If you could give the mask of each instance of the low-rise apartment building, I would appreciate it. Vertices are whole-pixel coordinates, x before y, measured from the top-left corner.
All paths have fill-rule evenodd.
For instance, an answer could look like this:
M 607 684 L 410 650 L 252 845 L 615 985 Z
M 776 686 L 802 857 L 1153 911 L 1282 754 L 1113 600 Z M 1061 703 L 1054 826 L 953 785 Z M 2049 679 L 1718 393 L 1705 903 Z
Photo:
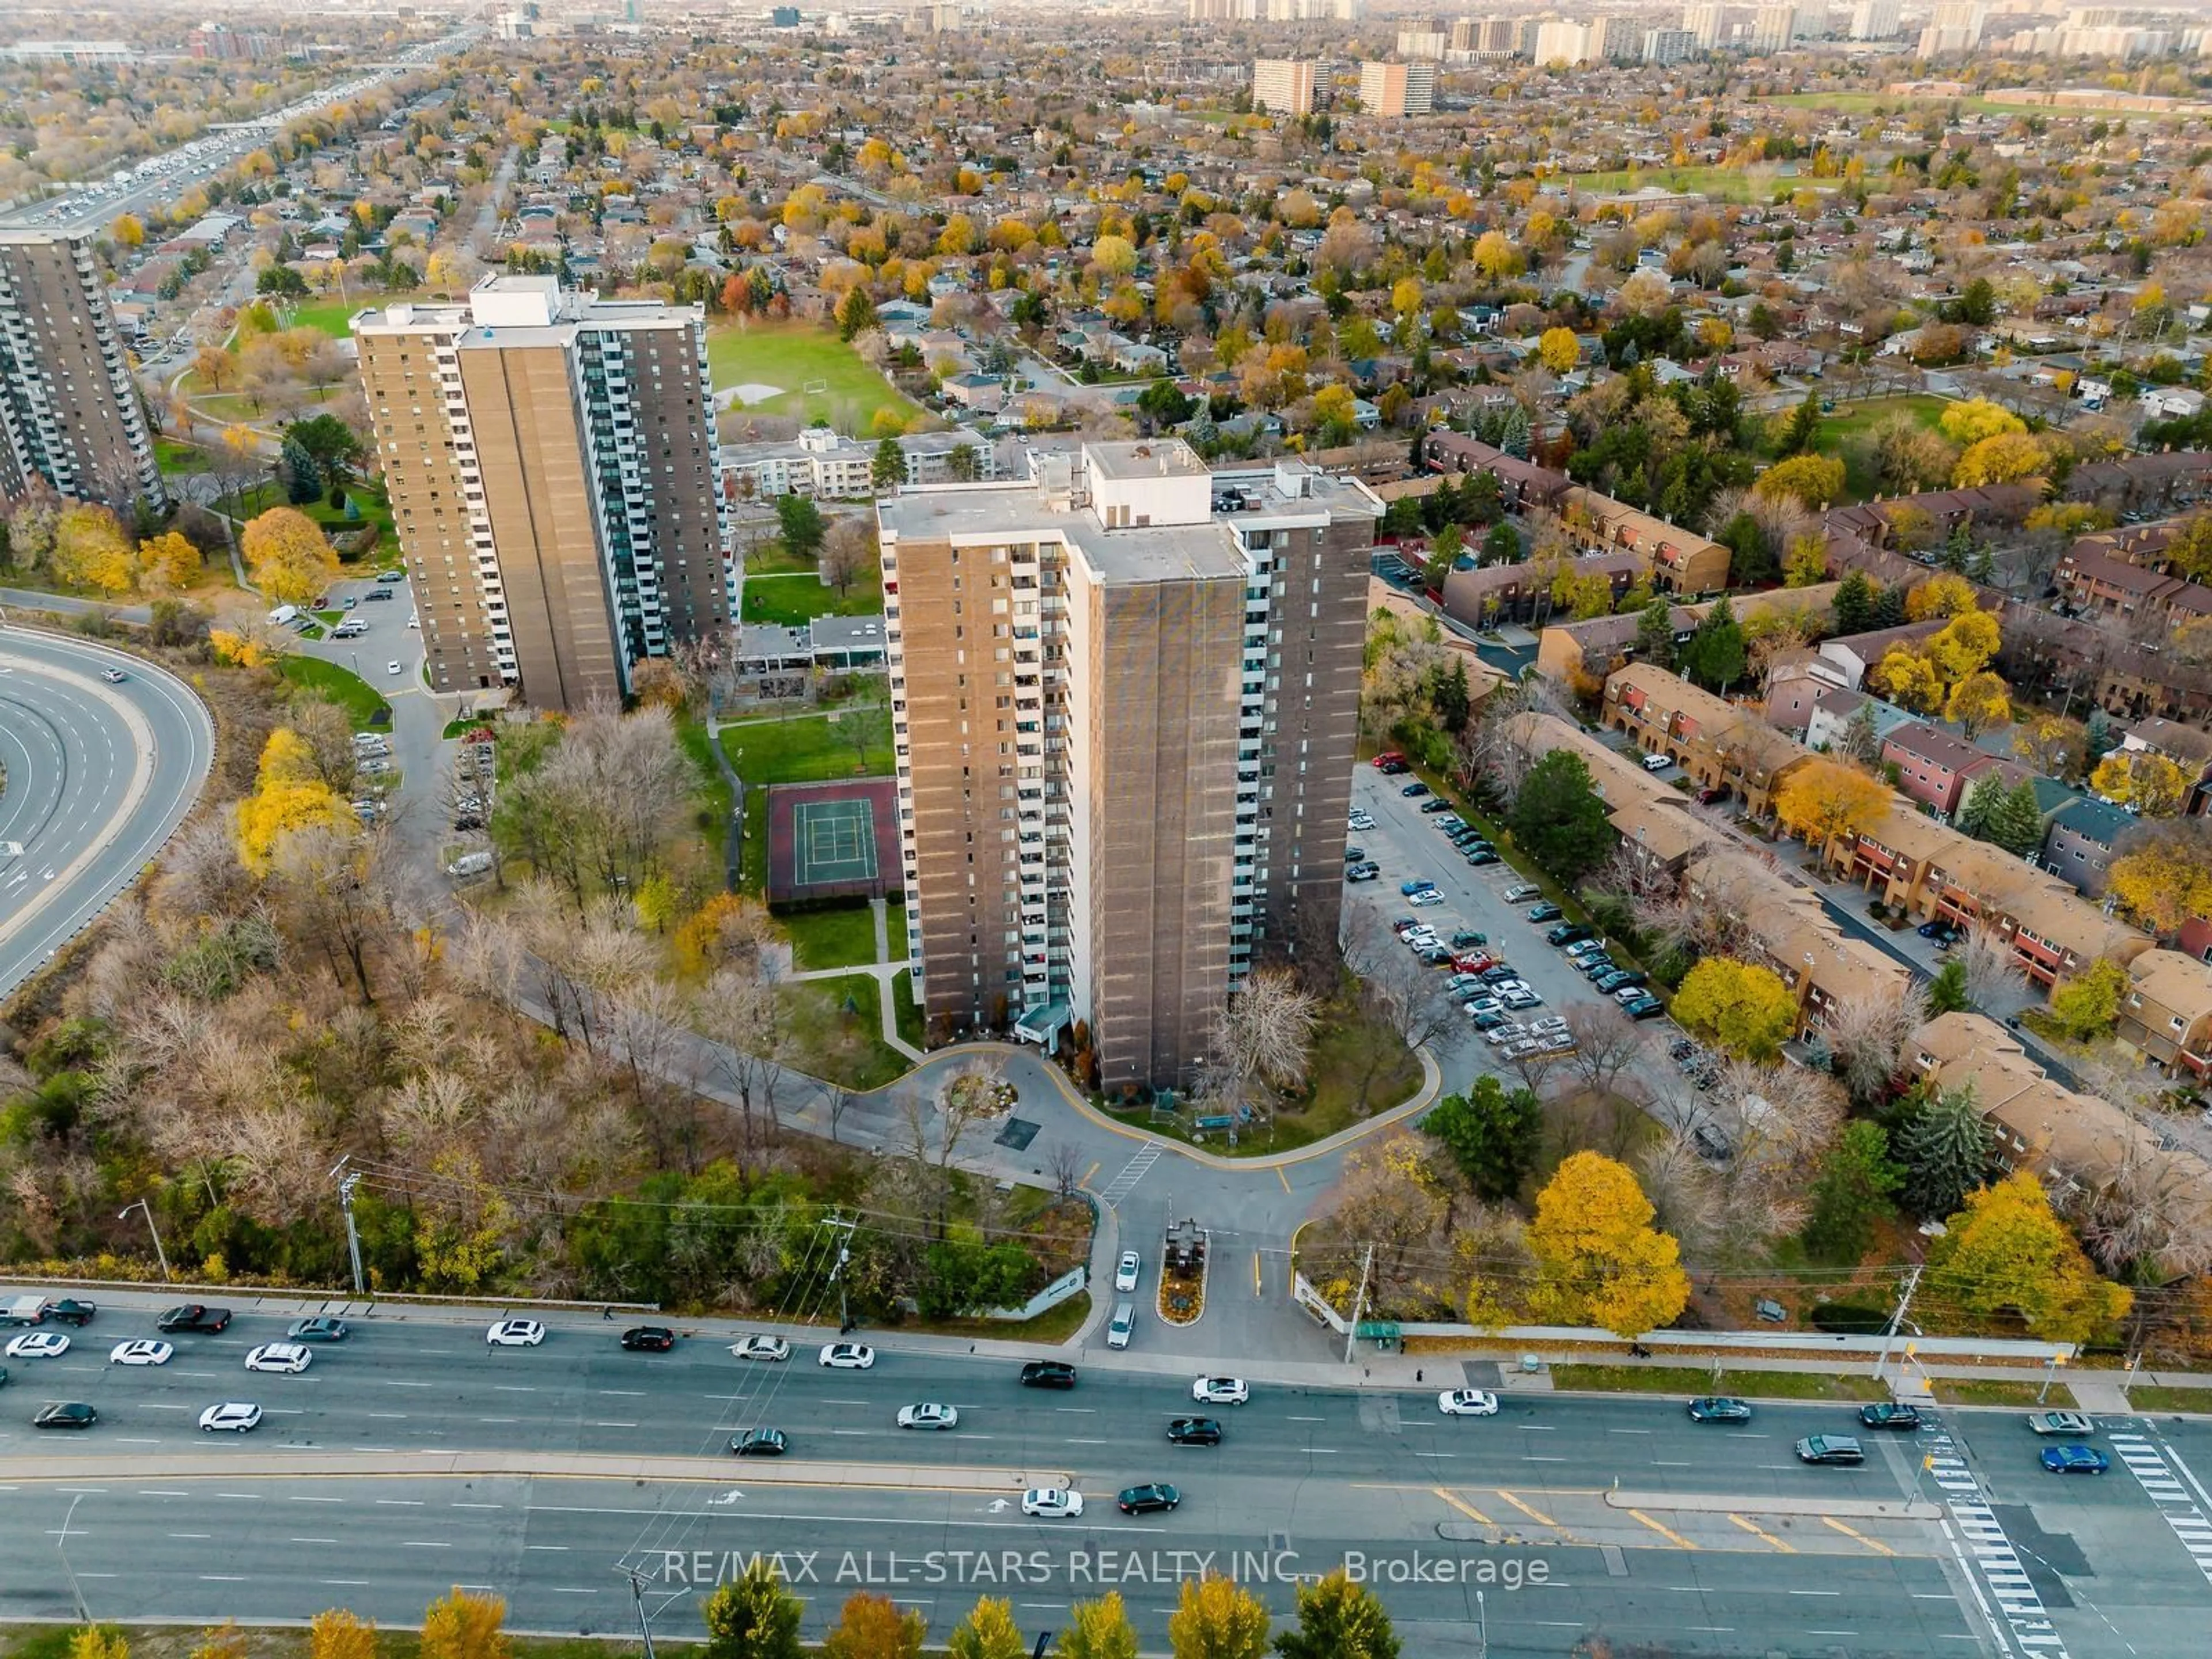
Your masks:
M 795 439 L 725 446 L 720 450 L 725 492 L 732 499 L 771 499 L 788 493 L 821 500 L 866 500 L 876 494 L 875 469 L 877 445 L 842 435 L 824 426 L 804 428 Z M 896 441 L 902 455 L 902 486 L 911 487 L 957 482 L 994 482 L 999 476 L 994 444 L 972 432 L 954 430 L 901 435 Z
M 1927 723 L 1917 721 L 1893 727 L 1881 740 L 1880 757 L 1883 764 L 1896 767 L 1896 787 L 1909 798 L 1947 818 L 1955 814 L 1972 781 L 1996 764 L 1996 759 L 1957 735 Z
M 2104 896 L 2118 839 L 2140 821 L 2120 807 L 2089 796 L 2078 796 L 2060 807 L 2049 822 L 2041 855 L 2044 868 L 2067 882 L 2087 898 L 2100 899 Z
M 1588 549 L 1624 549 L 1640 553 L 1650 562 L 1654 587 L 1660 592 L 1693 594 L 1717 592 L 1728 586 L 1730 550 L 1725 546 L 1592 490 L 1576 487 L 1567 490 L 1559 507 L 1561 525 L 1579 544 Z
M 1644 664 L 1632 664 L 1608 676 L 1604 691 L 1603 721 L 1607 726 L 1629 733 L 1644 752 L 1669 756 L 1705 787 L 1725 789 L 1741 799 L 1753 817 L 1770 816 L 1774 793 L 1791 769 L 1809 758 L 1808 751 L 1759 718 L 1755 707 L 1734 705 L 1675 675 Z
M 2145 951 L 2127 965 L 2131 983 L 2119 1011 L 2115 1038 L 2120 1048 L 2165 1072 L 2203 1079 L 2212 1068 L 2212 965 L 2180 951 L 2159 948 Z

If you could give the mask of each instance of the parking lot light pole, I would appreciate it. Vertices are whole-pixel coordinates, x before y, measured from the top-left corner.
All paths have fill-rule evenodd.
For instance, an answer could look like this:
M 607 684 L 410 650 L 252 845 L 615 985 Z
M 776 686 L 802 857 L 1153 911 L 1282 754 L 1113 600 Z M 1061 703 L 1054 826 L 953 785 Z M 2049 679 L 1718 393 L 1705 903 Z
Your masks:
M 168 1282 L 172 1277 L 149 1201 L 142 1198 L 118 1213 L 118 1220 L 125 1220 L 134 1209 L 142 1212 L 147 1221 L 164 1281 Z

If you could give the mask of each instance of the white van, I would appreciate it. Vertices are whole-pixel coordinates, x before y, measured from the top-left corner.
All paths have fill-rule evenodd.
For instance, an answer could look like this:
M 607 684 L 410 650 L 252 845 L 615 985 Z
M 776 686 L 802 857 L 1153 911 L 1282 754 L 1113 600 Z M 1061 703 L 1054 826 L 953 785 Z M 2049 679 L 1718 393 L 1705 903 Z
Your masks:
M 301 613 L 298 607 L 288 604 L 280 605 L 268 613 L 267 621 L 270 626 L 282 626 L 289 624 L 299 617 Z
M 1133 1304 L 1124 1300 L 1117 1305 L 1110 1321 L 1107 1334 L 1107 1344 L 1109 1348 L 1123 1349 L 1128 1346 L 1133 1332 L 1134 1318 Z
M 446 867 L 449 877 L 458 879 L 485 874 L 492 869 L 493 855 L 489 851 L 476 851 L 462 854 Z

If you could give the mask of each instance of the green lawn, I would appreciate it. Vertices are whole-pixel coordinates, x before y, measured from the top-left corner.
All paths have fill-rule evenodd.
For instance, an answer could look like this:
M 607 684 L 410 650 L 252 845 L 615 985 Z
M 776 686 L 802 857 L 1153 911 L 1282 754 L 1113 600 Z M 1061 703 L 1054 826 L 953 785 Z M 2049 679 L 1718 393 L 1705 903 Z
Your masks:
M 879 985 L 872 975 L 854 975 L 841 978 L 788 983 L 777 992 L 787 1008 L 792 1061 L 799 1069 L 857 1091 L 876 1090 L 907 1072 L 911 1062 L 881 1040 Z M 848 997 L 854 1007 L 848 1013 L 844 1006 Z
M 1693 1396 L 1728 1391 L 1756 1399 L 1877 1401 L 1889 1398 L 1887 1388 L 1862 1375 L 1729 1369 L 1723 1361 L 1717 1377 L 1712 1366 L 1641 1366 L 1573 1363 L 1552 1366 L 1553 1384 L 1557 1389 L 1662 1394 Z
M 2139 1412 L 2162 1411 L 2212 1413 L 2212 1389 L 2132 1385 L 2125 1390 L 2130 1407 Z
M 198 446 L 165 438 L 155 439 L 157 465 L 163 474 L 180 475 L 206 471 L 210 465 L 206 451 Z
M 1089 1317 L 1092 1307 L 1090 1292 L 1081 1291 L 1030 1320 L 1016 1322 L 981 1319 L 957 1319 L 934 1322 L 916 1321 L 910 1328 L 945 1334 L 985 1336 L 1005 1340 L 1058 1345 L 1071 1339 Z
M 1837 413 L 1823 417 L 1815 430 L 1814 448 L 1843 459 L 1846 468 L 1846 497 L 1852 501 L 1869 500 L 1881 489 L 1874 473 L 1870 451 L 1872 429 L 1893 416 L 1905 413 L 1927 429 L 1937 429 L 1942 411 L 1948 406 L 1948 400 L 1923 393 L 1869 399 L 1839 407 Z
M 793 944 L 795 966 L 802 971 L 869 964 L 877 961 L 872 912 L 867 905 L 862 904 L 790 914 L 781 919 Z
M 865 758 L 857 754 L 842 720 L 826 715 L 805 715 L 722 726 L 719 736 L 725 752 L 748 785 L 840 780 L 854 776 L 890 775 L 894 767 L 888 722 L 878 720 Z
M 2075 1409 L 2078 1402 L 2066 1385 L 2055 1383 L 2045 1393 L 2041 1381 L 1996 1379 L 1929 1379 L 1934 1397 L 1941 1403 L 1976 1406 L 2035 1407 L 2039 1404 L 2038 1395 L 2045 1394 L 2039 1404 L 2045 1409 Z
M 763 542 L 745 555 L 743 562 L 748 581 L 757 576 L 789 574 L 815 574 L 817 566 L 814 558 L 795 556 L 788 551 L 780 537 Z
M 348 298 L 333 297 L 301 302 L 290 307 L 284 316 L 289 326 L 314 328 L 335 338 L 343 339 L 350 336 L 350 319 L 365 307 L 380 306 L 394 301 L 420 300 L 429 296 L 419 294 L 410 295 L 369 293 L 354 293 Z
M 872 571 L 842 594 L 812 574 L 760 576 L 748 574 L 743 589 L 742 621 L 753 623 L 777 623 L 797 628 L 820 616 L 870 616 L 882 614 L 884 605 L 879 573 Z
M 910 973 L 901 973 L 893 979 L 895 1003 L 894 1014 L 897 1030 L 902 1039 L 918 1051 L 927 1047 L 925 1019 L 914 997 L 913 979 Z
M 711 383 L 717 390 L 747 384 L 775 386 L 782 391 L 780 396 L 750 406 L 754 410 L 806 420 L 824 416 L 841 431 L 861 437 L 878 435 L 873 426 L 878 414 L 889 413 L 913 431 L 935 423 L 921 409 L 902 395 L 830 329 L 805 323 L 753 321 L 744 326 L 731 322 L 710 328 L 708 344 Z M 823 389 L 810 395 L 802 389 L 818 381 Z
M 283 659 L 281 671 L 285 679 L 295 686 L 313 689 L 346 709 L 356 730 L 390 730 L 392 708 L 383 696 L 350 669 L 315 658 L 292 656 Z
M 1963 112 L 2002 115 L 2036 115 L 2055 119 L 2063 118 L 2170 120 L 2192 118 L 2183 112 L 2155 112 L 2091 106 L 2058 106 L 1996 100 L 1978 96 L 1957 97 L 1938 94 L 1909 95 L 1900 94 L 1820 92 L 1774 95 L 1761 100 L 1784 106 L 1814 109 L 1836 115 L 1890 112 L 1909 115 L 1916 107 L 1958 106 Z
M 887 937 L 890 961 L 900 962 L 908 960 L 909 954 L 906 908 L 903 901 L 893 900 L 887 906 Z
M 713 739 L 704 725 L 689 718 L 678 720 L 678 738 L 697 772 L 697 789 L 708 802 L 717 836 L 729 822 L 732 809 L 732 789 L 713 755 Z
M 1654 186 L 1665 191 L 1702 194 L 1717 200 L 1741 203 L 1768 200 L 1776 188 L 1796 181 L 1778 179 L 1772 165 L 1749 170 L 1714 165 L 1649 169 L 1621 169 L 1572 176 L 1569 181 L 1577 190 L 1599 194 L 1626 193 Z

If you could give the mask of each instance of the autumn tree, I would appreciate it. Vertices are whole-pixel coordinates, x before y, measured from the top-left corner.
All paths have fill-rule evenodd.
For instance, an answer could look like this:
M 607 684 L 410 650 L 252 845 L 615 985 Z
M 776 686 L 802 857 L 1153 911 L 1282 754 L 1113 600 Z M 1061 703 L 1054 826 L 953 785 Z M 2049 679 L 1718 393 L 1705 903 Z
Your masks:
M 1029 1650 L 1007 1599 L 981 1597 L 966 1618 L 951 1632 L 945 1646 L 951 1659 L 1024 1659 Z
M 2051 453 L 2043 442 L 2026 433 L 2011 433 L 1986 438 L 1968 447 L 1954 466 L 1951 480 L 1954 488 L 1969 488 L 2002 483 L 2043 473 L 2051 465 Z
M 52 546 L 48 557 L 51 572 L 63 584 L 112 595 L 131 589 L 137 572 L 134 547 L 113 514 L 105 507 L 89 503 L 73 503 L 62 508 L 55 520 Z
M 263 594 L 276 603 L 305 605 L 325 592 L 340 574 L 338 560 L 319 526 L 295 507 L 282 507 L 267 509 L 246 524 L 241 536 L 241 550 L 248 564 L 252 580 Z
M 1379 1597 L 1364 1583 L 1354 1583 L 1340 1565 L 1315 1583 L 1299 1584 L 1296 1592 L 1296 1625 L 1277 1634 L 1273 1646 L 1280 1659 L 1397 1659 L 1401 1647 Z
M 1952 686 L 1945 704 L 1945 718 L 1960 726 L 1969 742 L 1984 732 L 2010 720 L 2012 708 L 2009 688 L 2001 677 L 1985 669 L 1968 674 Z
M 2134 916 L 2163 939 L 2171 939 L 2193 917 L 2212 915 L 2212 823 L 2199 816 L 2141 826 L 2127 833 L 2107 874 L 2107 890 Z
M 1565 1160 L 1539 1196 L 1526 1241 L 1537 1270 L 1530 1304 L 1543 1322 L 1574 1325 L 1594 1324 L 1626 1339 L 1671 1323 L 1686 1305 L 1690 1286 L 1675 1238 L 1653 1228 L 1654 1208 L 1627 1166 L 1594 1152 L 1578 1152 Z
M 1686 975 L 1671 1008 L 1674 1018 L 1685 1028 L 1718 1044 L 1730 1053 L 1754 1059 L 1772 1059 L 1796 1029 L 1799 1011 L 1796 996 L 1770 968 L 1724 957 L 1709 957 L 1698 963 Z
M 310 1659 L 377 1659 L 377 1633 L 375 1625 L 345 1609 L 331 1608 L 315 1615 L 309 1626 Z
M 804 1604 L 786 1588 L 770 1561 L 757 1555 L 742 1576 L 722 1583 L 702 1605 L 702 1618 L 708 1634 L 705 1650 L 709 1659 L 799 1659 L 803 1650 L 799 1634 Z
M 2100 1279 L 2063 1222 L 2054 1213 L 2042 1183 L 2033 1173 L 2022 1170 L 1965 1197 L 1965 1210 L 1948 1218 L 1944 1234 L 1930 1246 L 1923 1295 L 1983 1319 L 2015 1315 L 2031 1334 L 2050 1340 L 2080 1343 L 2126 1313 L 2134 1300 L 2129 1290 Z
M 1952 403 L 1942 410 L 1938 423 L 1945 437 L 1965 448 L 1993 437 L 2026 433 L 2026 423 L 2018 416 L 1984 398 Z
M 1884 820 L 1893 802 L 1892 793 L 1881 781 L 1855 765 L 1819 756 L 1790 770 L 1775 798 L 1776 816 L 1785 829 L 1804 839 L 1809 846 L 1823 854 L 1838 841 L 1871 830 Z
M 1765 500 L 1791 500 L 1809 511 L 1821 511 L 1842 495 L 1845 482 L 1845 468 L 1843 461 L 1815 454 L 1802 454 L 1775 463 L 1759 477 L 1753 486 L 1754 495 Z
M 1943 680 L 1926 655 L 1903 644 L 1893 644 L 1869 673 L 1869 682 L 1887 700 L 1917 713 L 1933 714 L 1942 704 L 1945 696 Z
M 130 1650 L 126 1638 L 118 1630 L 97 1626 L 87 1626 L 70 1635 L 67 1646 L 69 1659 L 129 1659 Z
M 457 1587 L 426 1607 L 419 1644 L 421 1659 L 508 1659 L 512 1644 L 503 1627 L 506 1607 L 503 1599 L 493 1595 L 471 1593 Z
M 1261 1659 L 1267 1652 L 1270 1618 L 1264 1606 L 1233 1579 L 1210 1572 L 1201 1578 L 1182 1580 L 1177 1609 L 1170 1616 L 1168 1634 L 1173 1659 Z
M 280 726 L 266 740 L 258 764 L 256 787 L 234 806 L 237 851 L 241 866 L 256 875 L 267 875 L 274 866 L 280 844 L 287 836 L 319 828 L 349 834 L 359 826 L 349 804 L 317 775 L 313 750 L 297 733 Z
M 1538 342 L 1538 357 L 1543 367 L 1555 375 L 1564 375 L 1571 372 L 1579 365 L 1582 347 L 1574 331 L 1563 326 L 1555 326 L 1544 331 Z
M 2068 1036 L 2081 1042 L 2109 1033 L 2115 1024 L 2120 1007 L 2132 986 L 2126 968 L 2109 957 L 2100 957 L 2057 987 L 2049 996 L 2049 1018 Z
M 2152 750 L 2120 749 L 2113 751 L 2097 764 L 2089 778 L 2090 788 L 2118 805 L 2131 808 L 2142 817 L 2154 819 L 2171 817 L 2180 811 L 2190 793 L 2191 780 L 2174 762 Z
M 1058 1659 L 1138 1659 L 1139 1642 L 1120 1592 L 1110 1590 L 1097 1599 L 1073 1602 L 1053 1650 Z
M 1946 686 L 1952 685 L 1982 670 L 1996 655 L 2002 643 L 2000 626 L 1994 614 L 1977 610 L 1959 613 L 1924 643 L 1923 651 Z
M 1905 614 L 1908 621 L 1917 622 L 1931 617 L 1953 617 L 1979 608 L 1979 594 L 1974 585 L 1961 575 L 1946 571 L 1915 585 L 1905 597 Z
M 173 594 L 186 588 L 198 580 L 203 568 L 200 550 L 187 538 L 173 529 L 139 542 L 137 552 L 138 586 L 149 595 Z

